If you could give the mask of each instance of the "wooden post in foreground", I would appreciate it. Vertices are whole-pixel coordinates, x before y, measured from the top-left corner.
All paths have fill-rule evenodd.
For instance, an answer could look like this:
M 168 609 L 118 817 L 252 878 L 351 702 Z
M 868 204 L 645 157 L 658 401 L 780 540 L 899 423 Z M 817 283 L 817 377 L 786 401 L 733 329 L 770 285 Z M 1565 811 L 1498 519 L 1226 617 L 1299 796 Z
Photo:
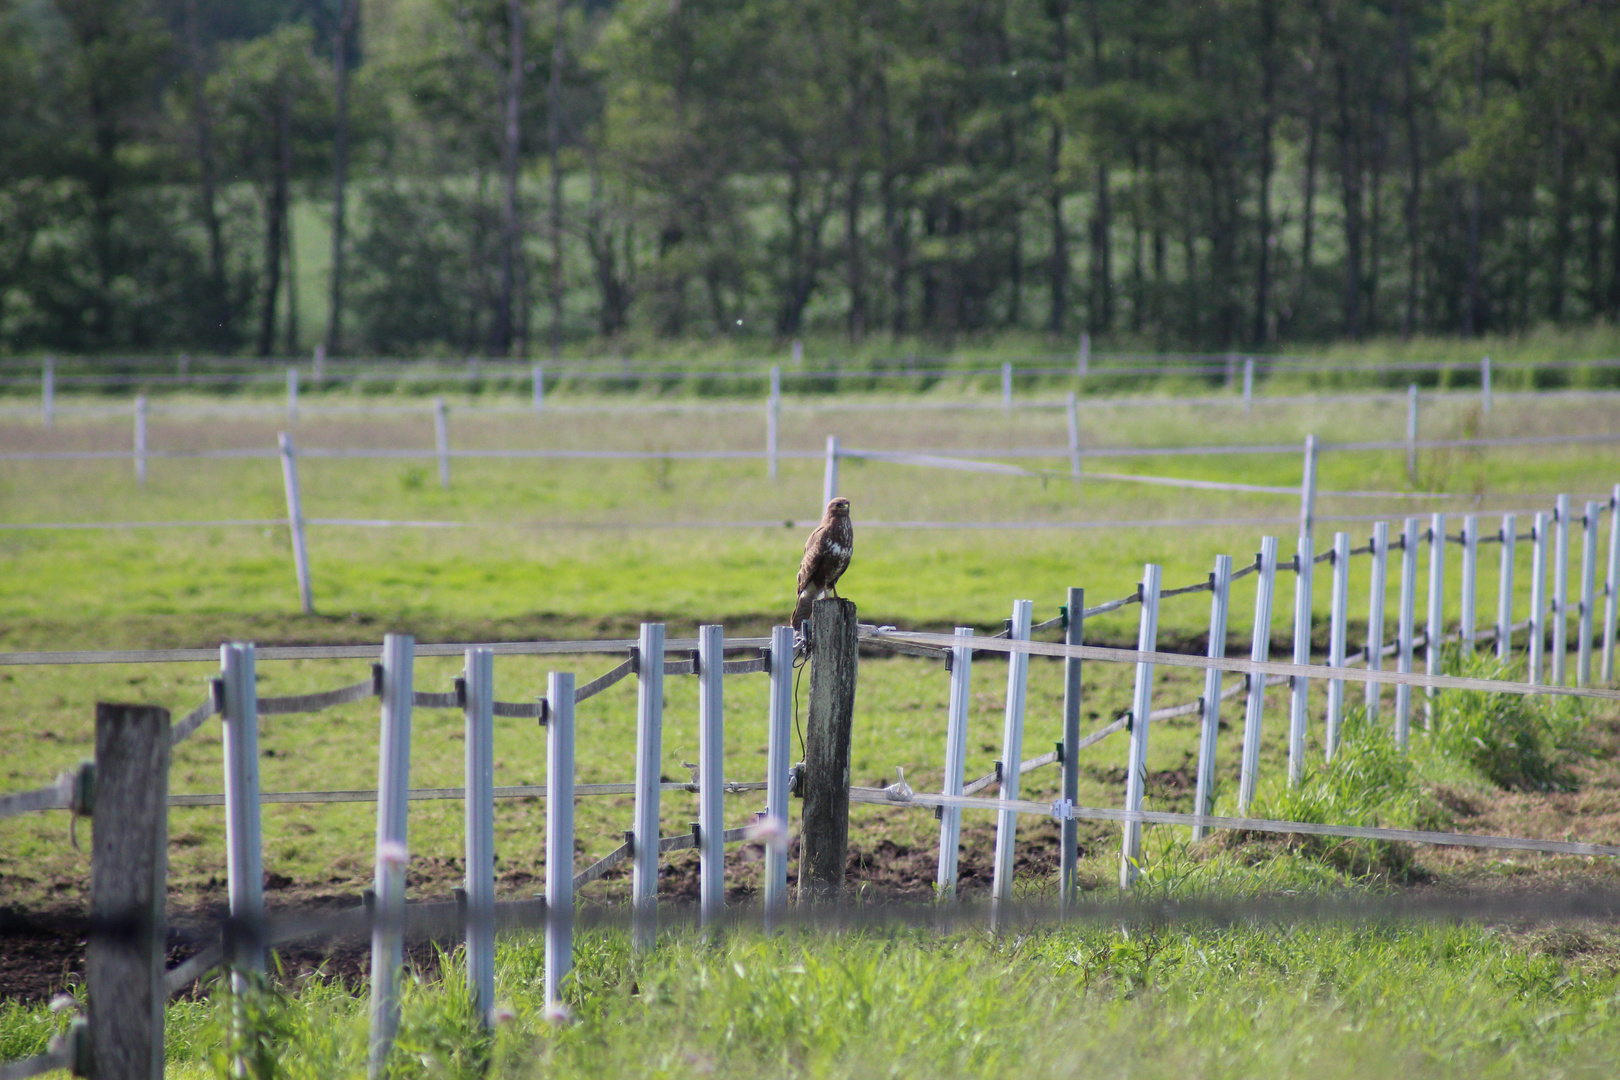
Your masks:
M 812 605 L 810 649 L 811 668 L 804 771 L 799 902 L 838 896 L 844 884 L 848 837 L 848 799 L 851 738 L 857 674 L 857 609 L 852 601 L 830 598 L 817 601 Z
M 92 934 L 87 950 L 91 1054 L 98 1080 L 159 1080 L 163 1077 L 165 984 L 164 967 L 170 713 L 162 707 L 98 703 L 96 718 L 96 770 L 91 895 Z

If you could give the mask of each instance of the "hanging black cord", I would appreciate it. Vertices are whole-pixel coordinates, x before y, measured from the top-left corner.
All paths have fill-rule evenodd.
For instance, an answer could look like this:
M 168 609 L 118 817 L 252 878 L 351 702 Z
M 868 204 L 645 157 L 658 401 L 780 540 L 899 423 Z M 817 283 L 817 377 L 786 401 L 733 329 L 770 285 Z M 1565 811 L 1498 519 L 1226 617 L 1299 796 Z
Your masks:
M 804 667 L 809 663 L 809 655 L 796 656 L 794 660 L 795 677 L 794 700 L 794 725 L 799 737 L 801 748 L 801 761 L 805 758 L 807 752 L 803 733 L 799 723 L 798 710 L 799 683 Z

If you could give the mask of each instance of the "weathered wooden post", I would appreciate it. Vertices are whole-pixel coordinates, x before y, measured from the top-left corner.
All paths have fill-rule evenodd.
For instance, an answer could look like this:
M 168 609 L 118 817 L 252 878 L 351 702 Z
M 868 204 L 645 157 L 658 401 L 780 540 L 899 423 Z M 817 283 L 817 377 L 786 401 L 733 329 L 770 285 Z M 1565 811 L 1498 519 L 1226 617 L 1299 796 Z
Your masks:
M 857 606 L 849 600 L 830 598 L 812 604 L 810 650 L 812 667 L 809 693 L 803 795 L 799 903 L 838 896 L 843 888 L 847 855 L 850 751 L 858 662 Z
M 1065 657 L 1065 683 L 1063 707 L 1063 734 L 1060 746 L 1061 790 L 1060 798 L 1077 802 L 1079 798 L 1078 746 L 1081 736 L 1081 710 L 1083 687 L 1083 670 L 1081 657 Z M 1078 821 L 1066 817 L 1060 824 L 1060 906 L 1068 910 L 1077 898 L 1076 865 L 1077 861 Z M 1072 587 L 1068 589 L 1065 624 L 1065 645 L 1079 646 L 1084 644 L 1084 589 Z
M 638 681 L 632 888 L 633 947 L 638 951 L 650 950 L 656 942 L 662 745 L 662 714 L 664 685 L 665 626 L 661 623 L 642 623 L 636 657 Z
M 98 703 L 96 717 L 96 773 L 94 795 L 91 898 L 92 929 L 86 956 L 91 1056 L 97 1080 L 161 1080 L 164 1073 L 164 1040 L 167 835 L 167 802 L 170 756 L 170 713 L 162 707 Z

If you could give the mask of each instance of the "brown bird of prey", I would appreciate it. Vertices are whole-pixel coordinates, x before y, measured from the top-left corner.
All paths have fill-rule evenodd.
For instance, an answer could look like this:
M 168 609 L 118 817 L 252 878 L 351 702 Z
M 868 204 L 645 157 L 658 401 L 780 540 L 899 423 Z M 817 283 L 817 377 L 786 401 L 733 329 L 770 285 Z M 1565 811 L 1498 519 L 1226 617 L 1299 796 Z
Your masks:
M 836 584 L 849 565 L 853 549 L 853 532 L 850 516 L 850 501 L 839 496 L 828 502 L 822 519 L 807 539 L 797 581 L 797 601 L 790 624 L 797 629 L 810 616 L 812 602 L 831 595 L 836 598 Z

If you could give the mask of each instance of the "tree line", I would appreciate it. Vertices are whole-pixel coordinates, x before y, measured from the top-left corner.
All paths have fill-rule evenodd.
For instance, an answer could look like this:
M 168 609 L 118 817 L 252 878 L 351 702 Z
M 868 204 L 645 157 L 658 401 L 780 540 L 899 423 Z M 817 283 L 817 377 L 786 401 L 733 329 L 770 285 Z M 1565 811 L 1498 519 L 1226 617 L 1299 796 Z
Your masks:
M 330 352 L 537 354 L 585 341 L 744 335 L 951 336 L 1017 331 L 1163 346 L 1219 349 L 1395 334 L 1496 332 L 1620 317 L 1620 3 L 1615 0 L 976 0 L 0 0 L 0 350 L 295 352 L 317 340 Z

